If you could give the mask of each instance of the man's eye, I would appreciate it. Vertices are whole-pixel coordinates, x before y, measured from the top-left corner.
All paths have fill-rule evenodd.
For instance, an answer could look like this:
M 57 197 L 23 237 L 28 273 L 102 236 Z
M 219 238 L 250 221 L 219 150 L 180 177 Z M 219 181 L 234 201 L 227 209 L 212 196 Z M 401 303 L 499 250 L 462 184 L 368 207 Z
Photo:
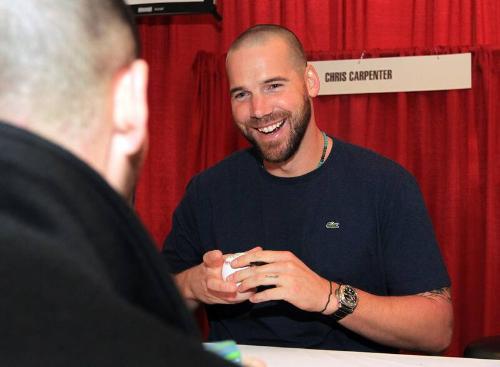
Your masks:
M 274 84 L 270 84 L 268 87 L 268 89 L 273 90 L 278 88 L 282 86 L 282 84 L 278 83 L 272 83 Z
M 239 92 L 233 95 L 233 97 L 234 99 L 239 100 L 243 99 L 246 95 L 246 93 L 244 92 Z

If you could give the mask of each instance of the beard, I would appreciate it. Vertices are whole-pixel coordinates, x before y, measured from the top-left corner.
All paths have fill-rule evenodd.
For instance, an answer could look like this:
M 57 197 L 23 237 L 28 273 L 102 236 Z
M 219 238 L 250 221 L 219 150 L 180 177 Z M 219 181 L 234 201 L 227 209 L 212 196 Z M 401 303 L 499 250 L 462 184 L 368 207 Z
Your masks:
M 260 120 L 276 121 L 286 119 L 290 126 L 290 133 L 284 144 L 280 142 L 263 143 L 259 143 L 255 137 L 246 130 L 241 129 L 244 136 L 256 150 L 263 160 L 273 163 L 282 163 L 288 161 L 298 150 L 302 141 L 310 121 L 312 108 L 311 102 L 307 96 L 304 96 L 302 105 L 294 114 L 289 111 L 279 111 L 269 114 Z M 244 125 L 252 126 L 253 121 L 249 121 Z

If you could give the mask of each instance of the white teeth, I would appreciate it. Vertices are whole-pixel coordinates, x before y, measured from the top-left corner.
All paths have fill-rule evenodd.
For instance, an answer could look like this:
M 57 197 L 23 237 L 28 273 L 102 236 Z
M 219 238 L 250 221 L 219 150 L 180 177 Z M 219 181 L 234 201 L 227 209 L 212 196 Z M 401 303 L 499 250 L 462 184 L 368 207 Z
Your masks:
M 263 128 L 259 128 L 258 131 L 262 133 L 268 134 L 273 132 L 280 128 L 284 123 L 284 120 L 281 121 L 277 123 Z

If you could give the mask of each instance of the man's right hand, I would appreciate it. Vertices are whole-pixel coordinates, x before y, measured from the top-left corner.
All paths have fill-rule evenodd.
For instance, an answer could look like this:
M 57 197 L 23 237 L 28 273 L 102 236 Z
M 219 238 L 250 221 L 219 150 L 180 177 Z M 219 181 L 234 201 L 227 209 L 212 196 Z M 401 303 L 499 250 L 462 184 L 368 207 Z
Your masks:
M 200 264 L 184 271 L 175 276 L 177 284 L 180 289 L 183 296 L 190 304 L 193 301 L 208 304 L 231 304 L 240 303 L 249 299 L 255 292 L 253 289 L 243 293 L 237 292 L 237 288 L 236 282 L 224 281 L 222 277 L 222 268 L 225 256 L 218 250 L 213 250 L 205 253 L 203 257 L 203 262 Z M 262 250 L 259 246 L 249 251 Z

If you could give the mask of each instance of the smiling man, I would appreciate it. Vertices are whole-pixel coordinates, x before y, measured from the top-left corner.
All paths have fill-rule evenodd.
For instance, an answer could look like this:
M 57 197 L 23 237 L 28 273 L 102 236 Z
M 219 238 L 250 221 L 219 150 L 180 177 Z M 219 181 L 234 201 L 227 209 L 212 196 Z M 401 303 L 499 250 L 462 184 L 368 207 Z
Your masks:
M 210 327 L 210 340 L 233 339 L 244 344 L 388 352 L 402 348 L 436 353 L 446 348 L 450 341 L 452 326 L 452 310 L 449 289 L 450 284 L 421 194 L 413 177 L 399 165 L 375 153 L 329 136 L 316 125 L 312 100 L 319 92 L 319 76 L 307 61 L 301 44 L 292 32 L 277 25 L 259 25 L 249 29 L 237 38 L 228 52 L 226 63 L 234 122 L 253 147 L 236 153 L 192 179 L 183 200 L 175 211 L 172 230 L 165 242 L 164 254 L 176 274 L 176 279 L 185 298 L 193 304 L 206 304 Z M 223 280 L 221 272 L 227 254 L 246 252 L 231 262 L 232 267 L 241 269 Z
M 310 99 L 316 95 L 319 87 L 314 69 L 306 65 L 305 60 L 299 50 L 299 55 L 290 54 L 289 46 L 291 39 L 288 43 L 279 38 L 262 43 L 262 34 L 250 40 L 248 45 L 241 46 L 242 40 L 234 44 L 227 58 L 227 71 L 230 79 L 232 108 L 234 120 L 246 138 L 255 146 L 263 160 L 270 168 L 281 169 L 281 173 L 275 172 L 281 176 L 293 176 L 303 174 L 317 167 L 307 165 L 303 167 L 296 164 L 315 161 L 314 156 L 318 154 L 318 150 L 310 149 L 312 146 L 300 143 L 312 142 L 315 146 L 319 140 L 321 146 L 323 139 L 321 132 L 313 126 L 308 130 L 310 121 L 314 122 Z M 270 46 L 273 50 L 273 56 L 263 60 L 262 55 L 268 53 Z M 282 61 L 290 58 L 294 56 L 287 67 L 283 67 Z M 309 78 L 309 86 L 304 84 L 304 76 Z M 306 132 L 308 136 L 304 139 Z

